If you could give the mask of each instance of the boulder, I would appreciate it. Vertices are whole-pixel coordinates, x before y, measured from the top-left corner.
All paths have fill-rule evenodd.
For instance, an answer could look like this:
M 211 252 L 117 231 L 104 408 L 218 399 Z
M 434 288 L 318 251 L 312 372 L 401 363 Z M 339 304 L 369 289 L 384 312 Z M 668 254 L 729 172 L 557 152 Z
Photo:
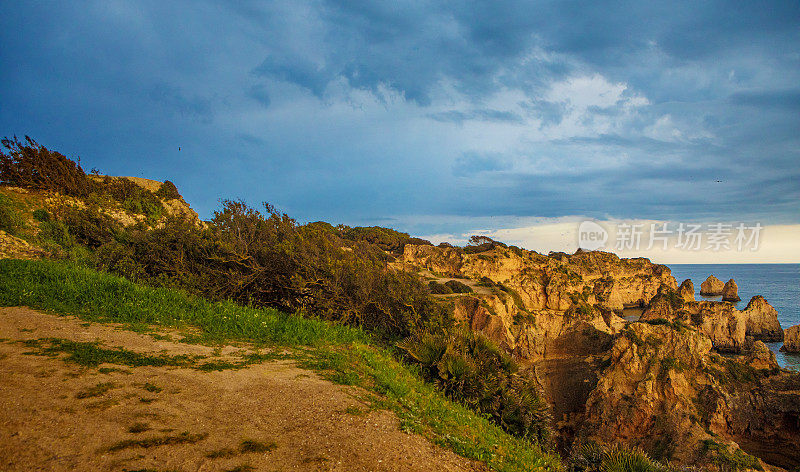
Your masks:
M 784 337 L 784 332 L 778 319 L 778 313 L 761 295 L 752 297 L 744 311 L 741 312 L 745 318 L 747 335 L 752 337 L 755 340 L 760 340 L 766 342 L 774 342 L 783 341 Z
M 741 299 L 738 295 L 738 287 L 734 279 L 730 279 L 724 286 L 722 292 L 722 297 L 723 301 L 736 302 L 740 301 Z
M 691 279 L 685 279 L 681 284 L 678 290 L 679 295 L 687 302 L 695 301 L 695 291 L 693 283 Z
M 747 364 L 757 370 L 770 369 L 777 369 L 779 367 L 774 354 L 762 341 L 756 341 L 753 346 L 752 350 L 749 354 L 747 360 Z
M 780 349 L 780 351 L 785 352 L 796 353 L 800 353 L 800 325 L 796 325 L 788 328 L 784 331 L 784 345 Z
M 714 296 L 721 295 L 723 291 L 725 284 L 714 276 L 710 275 L 701 285 L 700 294 L 706 296 Z

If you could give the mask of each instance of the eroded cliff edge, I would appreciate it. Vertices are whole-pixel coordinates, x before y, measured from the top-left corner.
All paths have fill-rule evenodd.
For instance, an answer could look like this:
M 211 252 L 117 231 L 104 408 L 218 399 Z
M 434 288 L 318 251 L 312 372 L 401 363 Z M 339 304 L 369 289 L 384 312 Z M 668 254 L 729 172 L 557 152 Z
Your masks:
M 471 293 L 440 296 L 453 304 L 456 318 L 495 341 L 519 360 L 540 383 L 552 408 L 558 447 L 565 453 L 576 444 L 591 440 L 641 447 L 658 459 L 713 468 L 783 468 L 791 471 L 800 465 L 800 374 L 780 369 L 765 343 L 784 339 L 775 309 L 761 296 L 753 297 L 743 311 L 728 302 L 694 301 L 693 284 L 685 281 L 680 290 L 668 267 L 641 258 L 625 260 L 606 252 L 553 253 L 546 255 L 494 243 L 477 251 L 445 246 L 406 245 L 400 266 L 439 282 L 456 279 L 473 289 Z M 640 312 L 628 317 L 625 308 L 641 307 Z

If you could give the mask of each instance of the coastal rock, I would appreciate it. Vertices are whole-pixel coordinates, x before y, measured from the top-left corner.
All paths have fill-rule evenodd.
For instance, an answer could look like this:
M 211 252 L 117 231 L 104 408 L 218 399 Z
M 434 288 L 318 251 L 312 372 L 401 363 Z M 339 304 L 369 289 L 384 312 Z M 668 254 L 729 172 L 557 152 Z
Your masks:
M 695 301 L 695 291 L 693 283 L 691 279 L 685 279 L 680 285 L 678 289 L 678 293 L 686 302 Z
M 752 336 L 754 340 L 760 340 L 766 342 L 776 342 L 783 341 L 784 337 L 784 332 L 780 324 L 777 311 L 761 295 L 752 297 L 744 311 L 741 312 L 745 318 L 747 329 L 747 335 Z
M 497 246 L 478 253 L 465 252 L 459 248 L 446 248 L 406 244 L 402 262 L 407 270 L 428 270 L 447 277 L 466 277 L 475 280 L 488 279 L 491 283 L 514 292 L 519 301 L 519 308 L 528 311 L 548 310 L 565 311 L 578 304 L 598 305 L 617 311 L 629 306 L 645 306 L 656 293 L 662 284 L 677 288 L 675 280 L 668 268 L 643 258 L 621 259 L 614 254 L 600 251 L 584 251 L 571 255 L 562 253 L 551 256 L 545 256 L 533 251 Z
M 700 294 L 704 296 L 714 296 L 721 295 L 723 291 L 725 284 L 714 276 L 710 275 L 701 285 Z
M 723 301 L 736 302 L 740 301 L 741 299 L 738 295 L 738 287 L 734 279 L 730 279 L 724 286 L 722 292 L 722 297 Z
M 590 438 L 606 444 L 622 443 L 628 447 L 637 446 L 652 454 L 668 453 L 671 461 L 715 471 L 719 465 L 733 465 L 725 458 L 756 456 L 771 465 L 794 471 L 800 464 L 800 375 L 779 370 L 773 354 L 763 342 L 755 342 L 747 358 L 730 358 L 713 353 L 711 340 L 701 332 L 645 323 L 633 323 L 615 340 L 607 368 L 598 375 L 597 385 L 588 398 L 582 430 Z M 697 445 L 702 443 L 713 445 L 718 454 L 712 454 Z M 767 468 L 765 463 L 753 458 L 756 469 Z
M 750 349 L 752 342 L 752 338 L 748 339 L 747 334 L 747 317 L 728 303 L 705 301 L 685 303 L 683 310 L 676 317 L 697 327 L 698 331 L 702 332 L 710 338 L 715 349 L 721 352 L 740 353 Z
M 587 402 L 583 428 L 590 438 L 606 444 L 622 443 L 630 446 L 638 446 L 649 452 L 662 446 L 669 447 L 673 459 L 686 464 L 697 460 L 697 444 L 710 436 L 702 425 L 692 420 L 692 416 L 699 418 L 695 401 L 711 379 L 703 373 L 712 344 L 708 337 L 693 330 L 678 331 L 668 326 L 634 322 L 616 339 L 611 352 L 610 365 L 601 375 Z M 662 438 L 681 438 L 664 443 Z
M 780 351 L 785 352 L 796 353 L 800 353 L 800 325 L 796 325 L 791 327 L 784 330 L 784 345 L 780 349 Z
M 778 369 L 779 367 L 774 353 L 761 341 L 756 341 L 753 345 L 753 347 L 747 359 L 747 364 L 751 367 L 757 370 L 772 369 Z

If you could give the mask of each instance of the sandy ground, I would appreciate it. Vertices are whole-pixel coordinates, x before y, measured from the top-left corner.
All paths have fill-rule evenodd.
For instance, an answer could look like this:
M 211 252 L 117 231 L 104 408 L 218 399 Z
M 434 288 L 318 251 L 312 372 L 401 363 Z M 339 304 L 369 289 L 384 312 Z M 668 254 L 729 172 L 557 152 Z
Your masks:
M 238 370 L 206 372 L 180 367 L 123 367 L 107 373 L 65 362 L 59 358 L 25 354 L 33 350 L 16 341 L 29 339 L 50 338 L 99 342 L 105 347 L 121 347 L 141 353 L 188 354 L 227 358 L 241 347 L 229 347 L 216 351 L 210 347 L 165 341 L 105 324 L 87 324 L 75 318 L 50 315 L 23 308 L 0 308 L 0 434 L 0 471 L 137 471 L 246 471 L 469 471 L 486 470 L 484 466 L 462 458 L 415 435 L 400 432 L 397 418 L 389 412 L 369 409 L 359 389 L 335 385 L 286 361 L 266 362 Z M 125 448 L 111 452 L 107 448 L 122 441 L 176 436 L 184 432 L 202 438 L 193 443 Z M 238 452 L 240 442 L 246 439 L 276 446 L 269 452 Z M 113 388 L 98 396 L 78 398 L 85 389 L 107 382 L 113 383 Z M 208 458 L 208 453 L 227 448 L 237 451 L 228 457 Z M 148 430 L 136 433 L 128 431 L 136 423 Z M 163 389 L 159 392 L 146 390 L 147 383 Z

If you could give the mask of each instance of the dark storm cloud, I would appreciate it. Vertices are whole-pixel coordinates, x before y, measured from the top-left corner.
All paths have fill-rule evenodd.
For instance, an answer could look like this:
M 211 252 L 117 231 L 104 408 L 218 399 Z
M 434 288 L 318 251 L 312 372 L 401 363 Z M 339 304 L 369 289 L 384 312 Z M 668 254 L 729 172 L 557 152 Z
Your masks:
M 800 5 L 795 1 L 743 2 L 536 1 L 456 2 L 314 1 L 254 2 L 99 2 L 7 5 L 0 26 L 0 135 L 26 134 L 106 172 L 173 180 L 205 217 L 222 197 L 267 200 L 301 218 L 359 223 L 402 216 L 406 223 L 424 215 L 448 215 L 466 220 L 498 216 L 610 215 L 637 218 L 700 218 L 750 214 L 785 222 L 800 222 L 800 88 Z

